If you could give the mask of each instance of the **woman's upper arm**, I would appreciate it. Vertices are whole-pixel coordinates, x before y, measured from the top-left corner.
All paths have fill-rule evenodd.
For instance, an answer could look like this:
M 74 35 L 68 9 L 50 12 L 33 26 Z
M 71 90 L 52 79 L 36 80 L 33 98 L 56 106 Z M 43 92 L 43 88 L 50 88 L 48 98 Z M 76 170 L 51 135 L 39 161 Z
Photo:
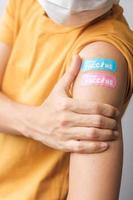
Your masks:
M 80 53 L 80 57 L 87 63 L 82 66 L 78 76 L 75 81 L 73 88 L 73 98 L 99 102 L 110 104 L 117 107 L 121 110 L 122 109 L 125 98 L 127 83 L 127 62 L 123 56 L 115 47 L 108 43 L 102 42 L 96 42 L 86 46 Z M 120 122 L 119 125 L 120 136 L 117 140 L 109 142 L 111 147 L 106 151 L 101 153 L 84 155 L 72 153 L 70 159 L 69 187 L 69 191 L 68 200 L 86 200 L 90 199 L 97 200 L 101 199 L 104 200 L 118 200 L 119 190 L 121 177 L 122 159 L 122 137 Z
M 8 62 L 11 52 L 14 41 L 14 36 L 16 29 L 17 24 L 16 19 L 16 10 L 17 12 L 16 5 L 16 1 L 14 0 L 10 0 L 6 3 L 5 4 L 5 8 L 4 12 L 2 16 L 0 16 L 0 86 L 1 84 L 1 83 L 5 69 L 6 66 Z
M 115 47 L 108 43 L 102 42 L 95 42 L 85 47 L 80 53 L 81 58 L 82 58 L 84 62 L 85 60 L 92 61 L 97 58 L 97 63 L 100 64 L 97 68 L 95 65 L 91 68 L 87 66 L 84 65 L 80 71 L 80 72 L 74 84 L 73 91 L 73 97 L 76 98 L 84 98 L 88 100 L 89 101 L 96 101 L 110 104 L 119 108 L 122 106 L 125 99 L 126 90 L 127 84 L 127 63 L 124 57 Z M 107 66 L 106 63 L 109 65 L 110 64 L 106 62 L 108 62 L 112 63 L 112 69 Z M 104 80 L 101 84 L 100 80 L 100 76 L 103 81 L 102 76 Z M 105 62 L 103 68 L 101 68 L 102 64 L 103 61 Z M 96 82 L 97 80 L 97 83 L 91 83 L 90 84 L 91 80 Z M 91 75 L 96 75 L 94 76 L 98 78 L 94 80 L 95 79 Z M 87 67 L 88 67 L 89 70 L 87 70 Z M 99 84 L 98 82 L 99 79 Z
M 0 86 L 1 84 L 4 72 L 10 56 L 12 48 L 6 44 L 2 43 L 0 43 Z

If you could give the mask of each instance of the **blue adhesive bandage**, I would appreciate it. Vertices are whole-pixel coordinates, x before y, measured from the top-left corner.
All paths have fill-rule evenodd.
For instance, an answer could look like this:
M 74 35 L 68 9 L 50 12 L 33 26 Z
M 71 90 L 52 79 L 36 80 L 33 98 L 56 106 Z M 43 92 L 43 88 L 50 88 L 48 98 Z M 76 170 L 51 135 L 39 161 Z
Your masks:
M 117 64 L 115 60 L 102 58 L 92 58 L 94 59 L 85 60 L 83 61 L 81 66 L 81 70 L 85 71 L 92 70 L 96 70 L 107 71 L 116 72 L 117 70 Z

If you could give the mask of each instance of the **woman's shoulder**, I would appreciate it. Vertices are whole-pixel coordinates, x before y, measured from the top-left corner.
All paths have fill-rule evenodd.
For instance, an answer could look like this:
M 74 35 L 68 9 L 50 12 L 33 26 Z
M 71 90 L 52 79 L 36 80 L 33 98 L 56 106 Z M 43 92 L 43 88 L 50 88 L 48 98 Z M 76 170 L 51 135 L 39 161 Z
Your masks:
M 130 28 L 123 14 L 123 8 L 118 5 L 115 5 L 112 10 L 110 14 L 90 25 L 81 30 L 79 37 L 77 41 L 78 44 L 83 43 L 88 43 L 96 40 L 100 40 L 104 39 L 106 41 L 109 37 L 114 43 L 120 41 L 127 46 L 128 44 L 133 51 L 133 32 Z

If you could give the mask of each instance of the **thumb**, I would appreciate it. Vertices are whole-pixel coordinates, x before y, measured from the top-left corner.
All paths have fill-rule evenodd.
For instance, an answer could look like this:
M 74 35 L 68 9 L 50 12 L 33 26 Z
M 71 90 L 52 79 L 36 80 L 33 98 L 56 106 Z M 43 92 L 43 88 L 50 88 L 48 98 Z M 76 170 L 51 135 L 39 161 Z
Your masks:
M 58 89 L 67 93 L 68 92 L 69 92 L 70 87 L 73 82 L 78 74 L 79 72 L 82 61 L 79 55 L 74 55 L 76 56 L 73 56 L 72 62 L 69 67 L 69 68 L 65 73 L 64 75 L 57 84 Z

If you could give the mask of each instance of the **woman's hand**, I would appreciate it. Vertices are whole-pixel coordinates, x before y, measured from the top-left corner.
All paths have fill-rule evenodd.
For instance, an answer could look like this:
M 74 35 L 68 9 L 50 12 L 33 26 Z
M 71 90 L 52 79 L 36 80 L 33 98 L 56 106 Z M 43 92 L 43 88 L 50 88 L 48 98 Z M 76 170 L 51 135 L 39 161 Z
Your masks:
M 69 91 L 70 87 L 77 75 L 79 71 L 81 63 L 81 60 L 77 55 L 73 60 L 71 67 L 69 69 L 56 85 L 51 93 L 44 103 L 44 104 L 39 107 L 32 108 L 32 112 L 26 113 L 26 128 L 25 132 L 28 134 L 27 136 L 34 139 L 39 141 L 44 144 L 55 149 L 60 150 L 67 152 L 87 153 L 91 153 L 102 152 L 108 148 L 108 144 L 101 141 L 107 141 L 114 140 L 118 135 L 116 118 L 120 112 L 115 108 L 106 104 L 99 104 L 94 102 L 90 102 L 80 101 L 72 99 L 69 95 Z

